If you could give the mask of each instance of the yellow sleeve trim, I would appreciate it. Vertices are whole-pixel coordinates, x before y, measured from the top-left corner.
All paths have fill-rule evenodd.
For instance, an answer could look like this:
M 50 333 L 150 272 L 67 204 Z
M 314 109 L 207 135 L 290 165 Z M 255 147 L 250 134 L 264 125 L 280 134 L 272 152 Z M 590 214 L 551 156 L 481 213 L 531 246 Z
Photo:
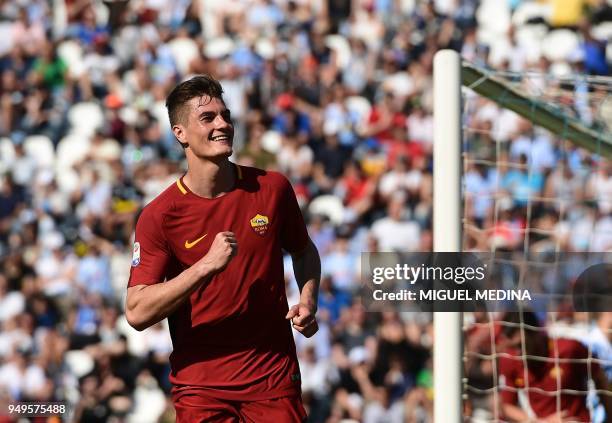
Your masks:
M 176 183 L 179 189 L 183 195 L 187 194 L 187 191 L 183 186 L 179 178 Z

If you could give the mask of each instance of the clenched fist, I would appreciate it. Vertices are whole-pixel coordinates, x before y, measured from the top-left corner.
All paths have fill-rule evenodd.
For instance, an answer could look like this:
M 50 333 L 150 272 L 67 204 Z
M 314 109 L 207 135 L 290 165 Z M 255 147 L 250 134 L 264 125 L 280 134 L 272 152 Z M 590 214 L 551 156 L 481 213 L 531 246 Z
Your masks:
M 231 260 L 237 253 L 238 244 L 234 233 L 229 231 L 224 231 L 217 234 L 207 254 L 199 260 L 197 264 L 206 268 L 212 273 L 217 273 L 225 269 Z
M 318 324 L 315 315 L 315 311 L 306 305 L 301 303 L 299 303 L 291 307 L 285 317 L 288 321 L 290 319 L 295 329 L 303 335 L 308 338 L 314 335 L 318 330 Z

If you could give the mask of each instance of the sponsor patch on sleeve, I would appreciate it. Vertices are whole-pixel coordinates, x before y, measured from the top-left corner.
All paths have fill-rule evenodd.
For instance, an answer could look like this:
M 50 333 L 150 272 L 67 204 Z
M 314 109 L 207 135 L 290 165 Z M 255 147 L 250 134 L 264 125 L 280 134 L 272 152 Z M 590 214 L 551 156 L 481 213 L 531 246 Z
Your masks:
M 139 242 L 135 242 L 133 248 L 133 254 L 132 261 L 131 265 L 134 267 L 139 265 L 140 261 L 140 246 Z

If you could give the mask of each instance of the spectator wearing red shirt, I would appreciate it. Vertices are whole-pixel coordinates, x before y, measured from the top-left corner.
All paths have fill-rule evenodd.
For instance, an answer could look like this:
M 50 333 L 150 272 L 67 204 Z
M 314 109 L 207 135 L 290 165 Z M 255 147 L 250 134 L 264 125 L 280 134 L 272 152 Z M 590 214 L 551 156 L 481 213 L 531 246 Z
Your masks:
M 374 197 L 376 189 L 376 182 L 374 178 L 366 176 L 363 171 L 359 162 L 355 160 L 349 160 L 346 165 L 342 176 L 338 182 L 338 193 L 343 199 L 345 206 L 349 208 L 354 216 L 359 218 L 371 210 L 374 202 Z

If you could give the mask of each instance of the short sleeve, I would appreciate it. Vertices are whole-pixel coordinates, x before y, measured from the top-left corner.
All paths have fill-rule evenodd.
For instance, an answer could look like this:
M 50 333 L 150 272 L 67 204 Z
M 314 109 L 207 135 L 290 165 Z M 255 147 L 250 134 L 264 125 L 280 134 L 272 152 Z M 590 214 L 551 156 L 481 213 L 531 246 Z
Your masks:
M 139 218 L 136 227 L 135 236 L 135 240 L 132 252 L 132 258 L 130 275 L 128 287 L 145 284 L 150 285 L 164 281 L 167 272 L 167 268 L 171 254 L 165 239 L 161 223 L 161 216 L 155 214 L 155 211 L 148 208 L 145 208 Z
M 296 253 L 305 249 L 309 241 L 309 237 L 305 223 L 296 198 L 295 194 L 291 185 L 287 179 L 283 177 L 282 192 L 280 203 L 283 217 L 281 231 L 281 244 L 283 249 L 290 253 Z

